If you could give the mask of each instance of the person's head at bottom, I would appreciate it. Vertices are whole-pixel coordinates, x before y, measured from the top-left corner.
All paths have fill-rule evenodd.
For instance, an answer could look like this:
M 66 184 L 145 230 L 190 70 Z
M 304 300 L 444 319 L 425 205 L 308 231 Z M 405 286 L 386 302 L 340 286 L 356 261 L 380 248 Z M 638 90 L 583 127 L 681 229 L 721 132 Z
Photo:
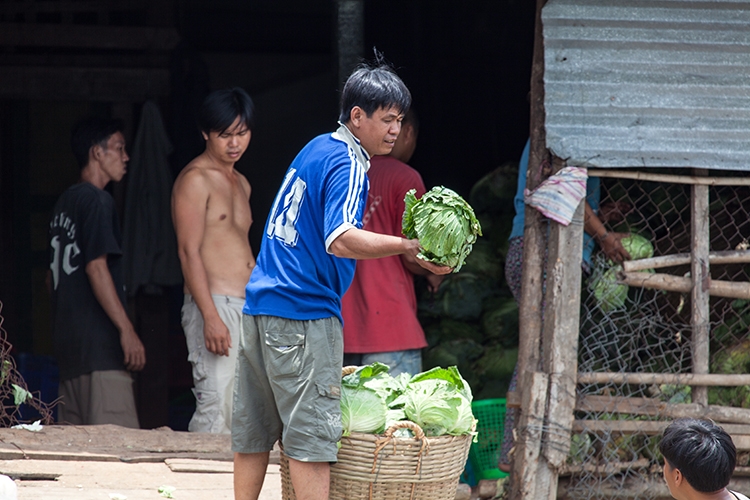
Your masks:
M 736 462 L 736 448 L 731 438 L 722 428 L 711 421 L 685 418 L 673 421 L 664 431 L 658 447 L 664 459 L 663 475 L 671 495 L 678 500 L 690 500 L 708 498 L 720 499 L 724 498 L 737 500 L 738 497 L 726 489 L 734 470 Z

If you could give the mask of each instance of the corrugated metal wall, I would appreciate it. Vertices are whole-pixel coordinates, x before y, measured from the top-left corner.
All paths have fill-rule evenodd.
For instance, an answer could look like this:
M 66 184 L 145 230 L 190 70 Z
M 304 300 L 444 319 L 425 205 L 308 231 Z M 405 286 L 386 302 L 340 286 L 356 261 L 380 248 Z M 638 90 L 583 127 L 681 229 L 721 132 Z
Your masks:
M 665 0 L 659 1 L 593 0 L 549 0 L 542 12 L 545 46 L 545 95 L 547 146 L 571 165 L 608 168 L 631 167 L 693 167 L 715 169 L 750 170 L 750 2 Z

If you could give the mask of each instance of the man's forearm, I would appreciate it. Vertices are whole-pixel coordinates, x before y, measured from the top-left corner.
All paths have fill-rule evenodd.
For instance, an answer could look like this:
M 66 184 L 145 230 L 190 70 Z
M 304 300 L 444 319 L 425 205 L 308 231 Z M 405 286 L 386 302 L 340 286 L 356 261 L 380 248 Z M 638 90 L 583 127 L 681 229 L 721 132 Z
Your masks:
M 589 202 L 585 202 L 584 229 L 585 232 L 595 238 L 602 238 L 607 232 L 606 228 L 588 203 Z
M 86 272 L 95 297 L 107 315 L 121 333 L 126 330 L 133 329 L 132 324 L 119 297 L 107 264 L 106 255 L 105 255 L 89 262 L 86 266 Z
M 201 313 L 204 320 L 218 318 L 219 316 L 212 298 L 206 271 L 201 258 L 198 254 L 192 252 L 180 251 L 179 255 L 184 279 L 188 291 L 191 295 Z
M 331 243 L 330 248 L 331 253 L 338 257 L 356 259 L 368 259 L 386 257 L 394 255 L 400 255 L 407 252 L 406 240 L 400 237 L 376 233 L 355 228 L 351 228 L 342 234 Z

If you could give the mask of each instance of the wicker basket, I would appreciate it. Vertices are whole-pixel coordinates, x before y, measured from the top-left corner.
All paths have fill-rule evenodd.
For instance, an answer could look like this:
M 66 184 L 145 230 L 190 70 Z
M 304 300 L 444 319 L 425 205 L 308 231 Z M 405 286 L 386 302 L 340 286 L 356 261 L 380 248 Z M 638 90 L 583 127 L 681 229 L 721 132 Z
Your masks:
M 393 425 L 382 435 L 354 433 L 342 439 L 336 463 L 331 465 L 329 500 L 454 500 L 460 476 L 464 470 L 471 443 L 471 435 L 426 437 L 419 425 L 408 421 L 400 421 Z M 283 500 L 296 500 L 289 473 L 289 462 L 282 449 L 280 459 Z M 398 428 L 409 428 L 415 433 L 415 438 L 397 438 L 392 435 Z

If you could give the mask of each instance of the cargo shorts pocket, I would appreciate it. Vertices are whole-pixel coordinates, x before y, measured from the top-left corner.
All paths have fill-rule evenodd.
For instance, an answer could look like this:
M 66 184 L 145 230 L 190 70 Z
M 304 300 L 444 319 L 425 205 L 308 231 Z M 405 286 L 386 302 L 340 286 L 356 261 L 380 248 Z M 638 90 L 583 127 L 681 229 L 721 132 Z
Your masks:
M 265 332 L 265 342 L 270 359 L 267 363 L 271 375 L 281 377 L 287 377 L 298 376 L 302 373 L 305 349 L 305 336 L 304 332 L 284 332 L 273 330 L 269 330 Z
M 341 387 L 334 385 L 328 385 L 316 383 L 319 399 L 318 403 L 315 405 L 316 411 L 317 432 L 316 433 L 319 437 L 330 442 L 337 442 L 341 439 L 342 431 L 340 402 L 341 394 Z

